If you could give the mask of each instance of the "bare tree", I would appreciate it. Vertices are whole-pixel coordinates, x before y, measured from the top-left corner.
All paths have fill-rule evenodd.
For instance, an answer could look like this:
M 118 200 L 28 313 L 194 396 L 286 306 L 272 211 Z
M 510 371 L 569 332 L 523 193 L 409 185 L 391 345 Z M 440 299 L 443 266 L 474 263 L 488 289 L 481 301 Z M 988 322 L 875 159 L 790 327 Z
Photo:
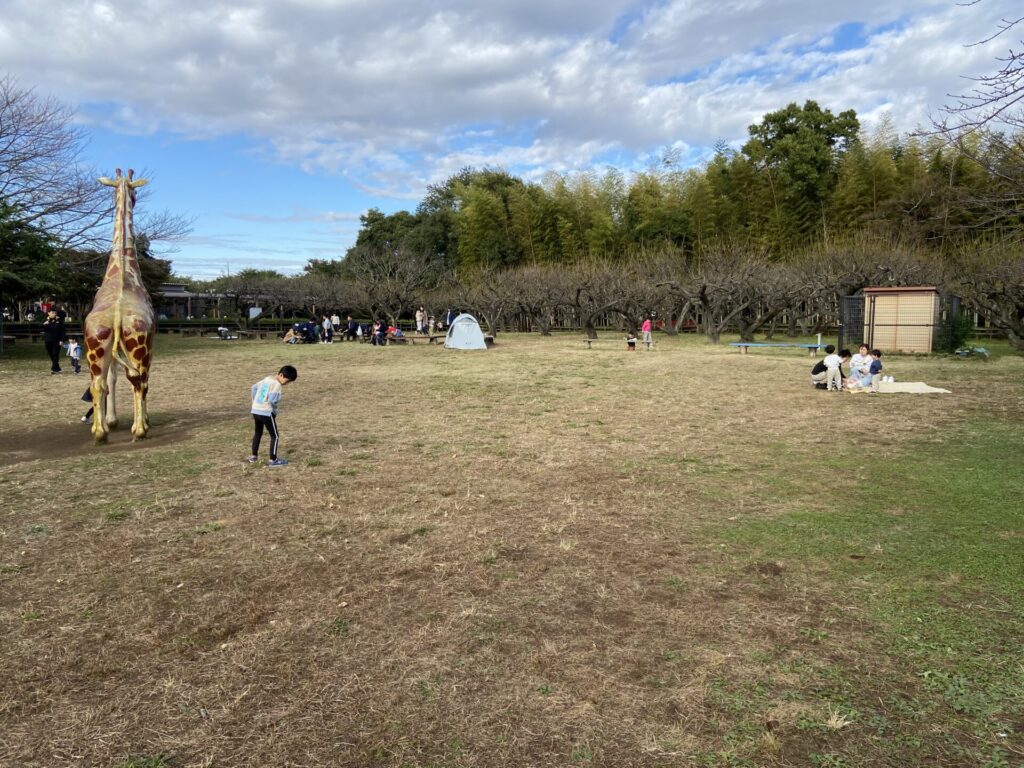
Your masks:
M 994 72 L 984 75 L 965 78 L 974 85 L 966 92 L 950 96 L 953 100 L 942 108 L 943 117 L 935 127 L 941 132 L 962 135 L 964 131 L 971 131 L 987 128 L 1007 127 L 1015 131 L 1024 130 L 1024 41 L 1018 41 L 1018 48 L 1009 47 L 1006 54 L 996 58 L 999 68 Z M 985 39 L 970 43 L 968 48 L 987 44 L 998 38 L 1013 36 L 1016 28 L 1024 22 L 1024 15 L 1016 18 L 1001 18 L 996 25 L 996 31 Z M 981 5 L 981 0 L 971 0 L 963 5 L 976 6 Z
M 396 324 L 400 316 L 419 302 L 421 297 L 439 285 L 442 278 L 441 262 L 401 249 L 379 249 L 357 248 L 351 250 L 344 260 L 344 269 L 359 289 L 365 293 L 373 318 L 382 312 L 391 323 Z
M 690 265 L 687 255 L 681 252 L 666 252 L 652 259 L 649 268 L 654 286 L 652 305 L 657 313 L 665 320 L 665 332 L 670 335 L 677 335 L 685 324 L 696 320 L 695 311 L 696 307 L 693 295 L 687 289 Z
M 507 278 L 509 289 L 514 296 L 519 309 L 530 318 L 534 326 L 542 336 L 551 336 L 551 326 L 558 311 L 568 303 L 568 290 L 564 269 L 558 266 L 544 265 L 532 265 L 519 268 L 508 274 Z
M 465 307 L 471 309 L 480 318 L 484 320 L 491 334 L 495 335 L 498 331 L 505 314 L 517 305 L 513 282 L 508 280 L 509 271 L 490 266 L 483 266 L 474 271 L 470 282 L 462 287 L 459 303 Z
M 113 197 L 108 189 L 95 181 L 102 174 L 84 164 L 81 155 L 87 139 L 81 128 L 74 123 L 72 110 L 54 99 L 41 96 L 33 90 L 20 87 L 14 79 L 8 76 L 0 78 L 0 199 L 13 207 L 21 221 L 44 231 L 69 252 L 102 248 L 110 239 L 108 227 L 113 215 Z M 150 241 L 173 241 L 191 232 L 191 221 L 164 212 L 143 214 L 136 221 L 136 230 L 146 235 Z M 148 188 L 139 192 L 143 197 L 149 192 Z
M 969 305 L 983 314 L 993 326 L 1005 332 L 1014 349 L 1024 351 L 1024 255 L 1008 250 L 1004 252 L 960 253 L 949 264 L 951 286 Z
M 1024 196 L 1024 71 L 1024 40 L 1018 40 L 1016 48 L 1011 42 L 1005 55 L 996 58 L 999 67 L 992 73 L 965 78 L 973 85 L 967 92 L 950 96 L 951 101 L 942 107 L 940 117 L 933 121 L 932 133 L 941 136 L 962 155 L 983 168 L 992 182 L 987 189 L 970 201 L 974 207 L 987 214 L 990 221 L 980 225 L 1001 221 L 1009 224 L 1010 235 L 1019 238 L 1018 215 Z M 999 19 L 994 34 L 967 46 L 971 47 L 988 44 L 995 39 L 1014 36 L 1024 25 L 1024 16 Z M 963 4 L 969 6 L 979 6 L 982 0 L 971 0 Z
M 623 298 L 621 282 L 616 279 L 616 266 L 605 262 L 581 262 L 566 269 L 566 277 L 569 294 L 567 303 L 582 326 L 588 338 L 597 338 L 597 323 L 602 316 L 613 310 Z

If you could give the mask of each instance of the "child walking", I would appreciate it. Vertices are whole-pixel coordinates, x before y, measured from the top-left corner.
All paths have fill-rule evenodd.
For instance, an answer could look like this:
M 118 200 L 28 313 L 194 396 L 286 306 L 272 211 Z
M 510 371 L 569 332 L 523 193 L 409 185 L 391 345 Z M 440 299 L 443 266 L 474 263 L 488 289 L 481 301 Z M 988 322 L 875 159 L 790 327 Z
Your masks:
M 251 391 L 252 400 L 251 413 L 253 415 L 255 428 L 250 455 L 247 461 L 252 464 L 258 461 L 259 448 L 264 429 L 268 431 L 270 438 L 270 467 L 288 465 L 288 460 L 278 458 L 279 434 L 276 421 L 277 408 L 280 400 L 282 387 L 297 379 L 297 371 L 292 365 L 284 365 L 277 374 L 266 377 L 252 386 Z
M 81 370 L 80 365 L 81 347 L 73 337 L 68 343 L 67 354 L 70 360 L 75 373 L 78 374 Z

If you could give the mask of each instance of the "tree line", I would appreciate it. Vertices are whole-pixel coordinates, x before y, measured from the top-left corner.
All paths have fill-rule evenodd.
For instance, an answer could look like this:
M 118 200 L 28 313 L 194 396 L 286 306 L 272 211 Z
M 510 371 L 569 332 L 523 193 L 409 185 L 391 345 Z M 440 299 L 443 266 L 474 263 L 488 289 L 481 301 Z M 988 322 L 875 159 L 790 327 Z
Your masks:
M 238 298 L 291 306 L 334 306 L 396 321 L 422 304 L 470 308 L 495 330 L 512 316 L 529 318 L 530 326 L 545 334 L 561 317 L 593 334 L 599 319 L 635 328 L 645 315 L 658 314 L 674 330 L 696 324 L 715 342 L 727 328 L 750 340 L 758 332 L 808 333 L 836 325 L 838 299 L 870 285 L 930 284 L 960 296 L 1019 347 L 1024 345 L 1024 263 L 1020 248 L 1024 217 L 1024 133 L 973 129 L 967 134 L 898 135 L 885 118 L 867 135 L 852 110 L 835 114 L 811 101 L 767 114 L 738 150 L 722 144 L 701 168 L 683 168 L 677 155 L 666 151 L 657 165 L 628 177 L 617 169 L 546 176 L 541 182 L 528 182 L 499 169 L 466 169 L 429 189 L 415 210 L 386 214 L 373 208 L 363 215 L 356 242 L 339 261 L 313 260 L 297 278 L 250 270 L 208 285 Z

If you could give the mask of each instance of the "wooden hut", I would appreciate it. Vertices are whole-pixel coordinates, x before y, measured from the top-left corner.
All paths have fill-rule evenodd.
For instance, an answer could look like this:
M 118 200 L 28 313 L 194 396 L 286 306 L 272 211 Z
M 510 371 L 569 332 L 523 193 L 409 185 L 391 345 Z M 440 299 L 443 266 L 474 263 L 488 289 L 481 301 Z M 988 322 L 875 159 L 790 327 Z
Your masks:
M 926 353 L 932 352 L 939 328 L 941 305 L 939 290 L 933 286 L 917 286 L 913 287 L 869 287 L 864 289 L 864 338 L 869 347 L 889 352 Z

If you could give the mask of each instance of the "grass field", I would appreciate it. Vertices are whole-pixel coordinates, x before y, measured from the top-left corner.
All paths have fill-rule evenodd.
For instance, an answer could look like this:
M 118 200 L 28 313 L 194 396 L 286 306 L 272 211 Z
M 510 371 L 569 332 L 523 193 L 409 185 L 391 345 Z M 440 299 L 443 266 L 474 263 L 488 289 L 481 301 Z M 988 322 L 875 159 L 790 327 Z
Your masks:
M 8 399 L 0 442 L 0 766 L 194 767 L 273 766 L 984 766 L 1024 766 L 1024 359 L 1000 348 L 992 360 L 886 357 L 887 373 L 952 389 L 953 395 L 854 395 L 817 392 L 806 384 L 810 360 L 798 350 L 736 352 L 692 338 L 663 339 L 656 351 L 627 354 L 617 338 L 584 350 L 578 338 L 504 337 L 487 353 L 457 353 L 425 345 L 380 349 L 354 344 L 296 347 L 256 341 L 158 340 L 151 394 L 152 439 L 131 445 L 123 425 L 106 447 L 93 447 L 81 416 L 84 376 L 48 376 L 41 349 L 20 347 L 0 364 L 0 381 Z M 279 422 L 287 468 L 248 465 L 248 386 L 286 362 L 299 368 L 299 380 L 285 389 Z

